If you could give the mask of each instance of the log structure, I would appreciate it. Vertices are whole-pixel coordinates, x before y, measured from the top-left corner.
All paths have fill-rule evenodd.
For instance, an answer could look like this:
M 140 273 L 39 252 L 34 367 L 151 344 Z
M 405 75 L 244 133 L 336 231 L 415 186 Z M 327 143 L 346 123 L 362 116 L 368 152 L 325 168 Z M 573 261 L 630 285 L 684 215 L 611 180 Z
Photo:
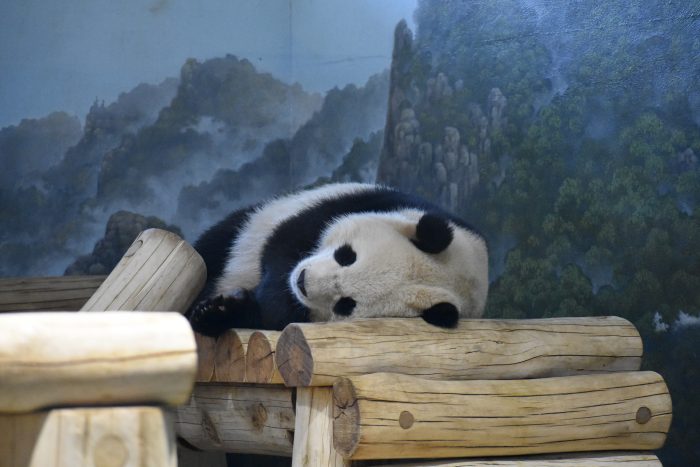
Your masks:
M 333 386 L 334 414 L 333 436 L 335 449 L 344 456 L 356 459 L 384 459 L 495 456 L 607 450 L 645 450 L 658 449 L 663 445 L 671 420 L 671 401 L 664 380 L 654 372 L 630 372 L 611 375 L 592 375 L 511 381 L 433 381 L 404 375 L 378 374 L 339 379 Z
M 637 370 L 640 366 L 642 351 L 641 338 L 633 325 L 624 319 L 615 317 L 565 318 L 530 320 L 461 320 L 456 329 L 443 329 L 432 326 L 419 319 L 353 320 L 321 324 L 291 324 L 285 328 L 278 340 L 275 357 L 279 372 L 287 386 L 331 386 L 336 378 L 379 372 L 399 373 L 433 379 L 501 379 L 530 378 Z
M 88 300 L 103 282 L 106 276 L 59 276 L 57 277 L 20 278 L 12 278 L 0 279 L 0 312 L 15 312 L 40 310 L 45 311 L 72 311 L 79 310 Z
M 0 314 L 0 413 L 20 413 L 56 406 L 97 405 L 154 402 L 176 405 L 186 401 L 193 385 L 196 366 L 196 350 L 192 332 L 186 320 L 177 313 L 142 313 L 120 312 L 96 313 L 51 313 L 36 313 Z
M 246 353 L 246 381 L 251 383 L 272 384 L 285 384 L 278 370 L 275 359 L 276 346 L 281 333 L 276 331 L 256 331 L 250 335 Z
M 185 312 L 203 287 L 206 277 L 206 270 L 203 260 L 192 247 L 175 234 L 159 229 L 147 229 L 140 234 L 117 265 L 86 304 L 82 307 L 83 311 L 123 310 L 172 311 Z
M 209 384 L 198 384 L 188 403 L 176 411 L 176 433 L 194 447 L 204 450 L 216 450 L 220 451 L 285 456 L 291 457 L 292 452 L 295 417 L 292 389 L 281 387 L 268 387 Z

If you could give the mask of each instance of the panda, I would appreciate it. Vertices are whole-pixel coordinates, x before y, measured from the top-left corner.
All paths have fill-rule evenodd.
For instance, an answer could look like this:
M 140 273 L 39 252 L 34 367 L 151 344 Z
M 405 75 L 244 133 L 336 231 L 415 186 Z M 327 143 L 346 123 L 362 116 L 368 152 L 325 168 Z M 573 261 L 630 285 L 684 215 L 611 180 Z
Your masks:
M 188 316 L 194 331 L 214 337 L 232 327 L 282 330 L 288 323 L 374 317 L 420 317 L 435 326 L 453 328 L 460 317 L 481 317 L 485 305 L 488 287 L 488 263 L 486 242 L 478 232 L 463 221 L 429 202 L 385 186 L 355 183 L 338 183 L 294 193 L 234 212 L 204 233 L 193 245 L 205 261 L 208 273 L 206 285 Z

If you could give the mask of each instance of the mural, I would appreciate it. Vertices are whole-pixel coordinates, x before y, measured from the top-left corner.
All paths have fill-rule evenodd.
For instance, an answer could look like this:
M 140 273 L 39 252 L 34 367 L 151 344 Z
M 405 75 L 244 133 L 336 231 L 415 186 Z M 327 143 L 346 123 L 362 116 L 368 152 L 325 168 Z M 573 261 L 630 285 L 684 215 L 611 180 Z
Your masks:
M 0 78 L 0 163 L 0 275 L 103 274 L 111 269 L 138 231 L 150 225 L 173 230 L 191 240 L 226 212 L 264 197 L 331 181 L 378 181 L 429 197 L 473 222 L 490 239 L 492 288 L 487 309 L 489 317 L 526 318 L 615 314 L 631 320 L 644 336 L 645 367 L 663 374 L 673 394 L 674 418 L 669 440 L 659 454 L 665 465 L 700 465 L 700 165 L 700 1 L 630 0 L 555 2 L 548 0 L 483 0 L 207 2 L 207 7 L 162 0 L 143 7 L 142 2 L 93 2 L 97 7 L 73 0 L 54 11 L 36 1 L 0 6 L 0 56 L 5 70 Z

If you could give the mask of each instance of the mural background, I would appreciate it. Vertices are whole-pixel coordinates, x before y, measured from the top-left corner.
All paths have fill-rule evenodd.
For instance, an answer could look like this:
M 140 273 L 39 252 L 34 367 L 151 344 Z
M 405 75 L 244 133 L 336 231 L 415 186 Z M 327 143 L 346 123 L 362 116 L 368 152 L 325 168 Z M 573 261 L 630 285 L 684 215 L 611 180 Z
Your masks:
M 206 227 L 236 207 L 289 190 L 332 181 L 378 181 L 428 196 L 473 222 L 490 240 L 492 289 L 486 314 L 491 317 L 524 318 L 618 314 L 632 321 L 644 336 L 644 368 L 661 372 L 671 388 L 674 405 L 672 432 L 660 456 L 665 465 L 700 465 L 700 220 L 697 211 L 700 193 L 700 1 L 628 0 L 558 2 L 550 0 L 209 1 L 199 5 L 173 0 L 107 2 L 75 0 L 52 3 L 32 1 L 0 3 L 0 275 L 105 274 L 111 269 L 139 230 L 151 226 L 170 228 L 191 241 Z

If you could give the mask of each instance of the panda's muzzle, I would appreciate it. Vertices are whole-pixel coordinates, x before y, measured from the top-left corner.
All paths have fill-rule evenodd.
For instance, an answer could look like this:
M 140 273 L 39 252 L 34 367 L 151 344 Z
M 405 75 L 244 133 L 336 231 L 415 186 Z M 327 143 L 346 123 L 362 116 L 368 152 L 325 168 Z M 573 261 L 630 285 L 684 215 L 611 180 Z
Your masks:
M 303 269 L 299 275 L 297 279 L 296 284 L 299 290 L 303 295 L 305 297 L 307 297 L 307 294 L 304 283 L 305 279 L 305 269 Z

